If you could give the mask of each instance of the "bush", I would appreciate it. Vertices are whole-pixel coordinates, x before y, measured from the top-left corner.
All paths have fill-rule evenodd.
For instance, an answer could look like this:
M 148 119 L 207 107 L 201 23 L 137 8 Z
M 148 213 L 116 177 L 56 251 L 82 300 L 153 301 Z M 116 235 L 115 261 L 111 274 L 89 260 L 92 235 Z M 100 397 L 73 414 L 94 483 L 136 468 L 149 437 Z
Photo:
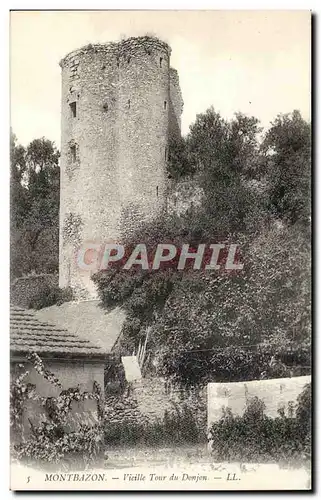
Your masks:
M 105 422 L 104 435 L 104 441 L 106 445 L 121 446 L 127 446 L 139 444 L 143 444 L 144 440 L 145 429 L 143 423 L 135 423 L 129 420 L 124 420 L 120 422 Z
M 291 416 L 293 412 L 292 404 L 288 407 L 288 416 L 285 410 L 280 410 L 277 418 L 268 417 L 264 413 L 264 403 L 257 398 L 250 399 L 242 416 L 234 416 L 229 408 L 224 409 L 222 418 L 213 424 L 210 430 L 209 438 L 214 459 L 220 461 L 281 462 L 309 462 L 311 452 L 311 428 L 309 424 L 311 415 L 310 383 L 304 389 L 297 399 L 297 406 L 295 416 Z
M 32 429 L 32 438 L 24 442 L 19 443 L 15 445 L 15 451 L 17 454 L 17 458 L 28 462 L 39 461 L 53 463 L 58 463 L 65 459 L 69 461 L 73 459 L 76 465 L 86 465 L 89 463 L 94 463 L 101 452 L 101 438 L 99 425 L 93 426 L 84 425 L 80 424 L 77 431 L 66 433 L 61 425 L 48 422 L 42 422 L 37 428 Z
M 28 308 L 39 310 L 40 309 L 54 305 L 60 305 L 65 302 L 72 301 L 73 297 L 72 289 L 70 287 L 64 288 L 47 284 L 45 287 L 44 287 L 29 301 Z
M 186 405 L 180 409 L 176 407 L 171 411 L 165 411 L 164 417 L 153 422 L 133 422 L 124 420 L 118 423 L 110 423 L 106 422 L 104 434 L 105 443 L 109 445 L 143 445 L 147 446 L 168 445 L 177 445 L 206 442 L 206 434 L 199 426 L 191 409 Z

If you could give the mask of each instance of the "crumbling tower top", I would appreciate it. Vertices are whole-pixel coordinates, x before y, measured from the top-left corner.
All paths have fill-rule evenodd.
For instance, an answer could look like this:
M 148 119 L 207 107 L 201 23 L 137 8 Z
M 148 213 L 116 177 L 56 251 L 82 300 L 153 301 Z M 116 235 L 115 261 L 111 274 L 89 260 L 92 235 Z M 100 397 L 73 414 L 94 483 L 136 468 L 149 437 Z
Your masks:
M 59 63 L 62 68 L 75 58 L 80 57 L 86 54 L 104 53 L 108 56 L 113 56 L 120 57 L 125 56 L 129 57 L 135 53 L 139 49 L 144 48 L 148 56 L 150 52 L 156 50 L 165 52 L 169 58 L 171 54 L 171 48 L 167 43 L 153 36 L 142 36 L 138 37 L 133 37 L 122 40 L 118 42 L 109 42 L 102 44 L 90 44 L 74 50 L 67 54 Z

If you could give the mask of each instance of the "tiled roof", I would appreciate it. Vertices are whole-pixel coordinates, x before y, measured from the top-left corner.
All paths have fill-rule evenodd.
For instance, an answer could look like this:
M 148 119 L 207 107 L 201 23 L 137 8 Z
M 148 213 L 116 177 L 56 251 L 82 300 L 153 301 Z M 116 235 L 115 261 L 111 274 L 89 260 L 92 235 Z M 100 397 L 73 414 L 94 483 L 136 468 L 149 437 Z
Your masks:
M 103 357 L 104 353 L 100 346 L 96 345 L 90 341 L 82 338 L 64 328 L 58 327 L 51 323 L 42 321 L 37 318 L 34 311 L 23 309 L 17 306 L 10 307 L 10 349 L 12 353 L 19 354 L 25 354 L 35 352 L 39 354 L 54 355 L 61 355 L 65 357 L 78 355 L 92 357 Z
M 99 300 L 87 300 L 89 301 L 71 302 L 66 302 L 60 305 L 55 305 L 35 311 L 35 315 L 39 321 L 54 323 L 58 328 L 63 328 L 85 340 L 89 338 L 96 345 L 100 346 L 103 351 L 107 354 L 111 352 L 120 335 L 125 318 L 125 313 L 121 308 L 116 307 L 111 310 L 106 310 L 100 306 Z

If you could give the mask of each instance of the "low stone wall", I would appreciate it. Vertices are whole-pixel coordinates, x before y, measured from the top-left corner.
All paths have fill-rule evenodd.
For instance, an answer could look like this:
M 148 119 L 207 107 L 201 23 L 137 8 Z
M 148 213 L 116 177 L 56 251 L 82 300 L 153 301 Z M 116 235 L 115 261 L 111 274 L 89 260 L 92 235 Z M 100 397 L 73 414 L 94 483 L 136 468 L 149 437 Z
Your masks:
M 58 286 L 58 274 L 41 274 L 37 275 L 31 275 L 17 278 L 11 285 L 11 293 L 10 302 L 21 307 L 28 308 L 31 300 L 32 300 L 40 293 L 47 290 L 48 286 L 53 287 Z
M 165 379 L 159 378 L 145 378 L 140 381 L 135 383 L 133 390 L 138 402 L 138 407 L 143 415 L 145 415 L 150 420 L 162 419 L 166 411 L 181 411 L 185 407 L 193 411 L 195 417 L 201 426 L 206 425 L 206 416 L 207 412 L 206 403 L 206 387 L 202 390 L 194 389 L 186 390 L 168 385 Z
M 127 423 L 133 424 L 142 423 L 143 421 L 147 421 L 139 410 L 137 401 L 135 397 L 126 391 L 124 395 L 109 395 L 105 396 L 105 419 L 106 423 L 116 424 Z
M 311 376 L 303 376 L 299 377 L 284 378 L 231 383 L 208 383 L 208 428 L 214 422 L 218 420 L 222 417 L 222 409 L 229 407 L 234 415 L 242 415 L 246 405 L 246 401 L 250 398 L 257 397 L 265 403 L 265 415 L 272 417 L 277 417 L 279 409 L 283 408 L 286 410 L 290 402 L 295 403 L 298 396 L 302 391 L 305 385 L 311 382 Z
M 105 397 L 105 414 L 107 419 L 113 423 L 117 422 L 120 423 L 125 421 L 134 423 L 143 421 L 151 423 L 157 421 L 164 419 L 165 412 L 169 413 L 173 411 L 180 412 L 186 408 L 192 410 L 200 427 L 205 429 L 207 416 L 206 388 L 201 390 L 193 389 L 188 391 L 169 386 L 163 378 L 144 378 L 139 381 L 132 382 L 124 394 L 119 396 L 111 395 Z

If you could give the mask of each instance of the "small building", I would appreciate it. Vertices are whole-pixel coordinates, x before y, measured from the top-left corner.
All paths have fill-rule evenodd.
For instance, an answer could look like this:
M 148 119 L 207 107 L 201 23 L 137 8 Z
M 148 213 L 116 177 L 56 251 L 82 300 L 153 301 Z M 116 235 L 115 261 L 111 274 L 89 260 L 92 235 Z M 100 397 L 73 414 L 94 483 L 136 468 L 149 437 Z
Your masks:
M 10 354 L 11 374 L 12 378 L 21 372 L 21 364 L 29 372 L 25 382 L 35 385 L 37 394 L 45 398 L 58 396 L 62 390 L 77 388 L 82 392 L 93 392 L 94 381 L 98 384 L 104 393 L 104 369 L 109 356 L 103 348 L 88 339 L 82 338 L 75 333 L 55 324 L 38 319 L 35 311 L 27 310 L 17 306 L 12 306 L 10 313 Z M 97 403 L 92 400 L 85 400 L 73 410 L 80 415 L 83 422 L 97 421 Z M 41 359 L 46 369 L 56 376 L 62 387 L 57 387 L 40 374 L 28 358 L 32 353 L 36 353 Z M 41 416 L 44 416 L 44 410 L 32 400 L 26 404 L 25 431 L 28 426 L 27 422 L 38 423 Z

